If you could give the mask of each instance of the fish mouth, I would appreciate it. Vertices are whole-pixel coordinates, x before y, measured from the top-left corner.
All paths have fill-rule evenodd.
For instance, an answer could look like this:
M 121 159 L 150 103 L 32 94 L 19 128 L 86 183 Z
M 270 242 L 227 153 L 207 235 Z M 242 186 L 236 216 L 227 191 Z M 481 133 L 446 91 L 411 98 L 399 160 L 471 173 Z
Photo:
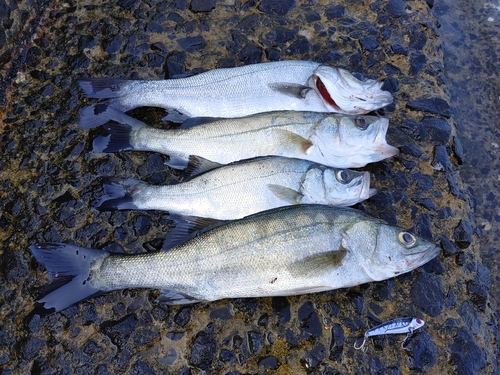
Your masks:
M 440 252 L 441 248 L 433 244 L 428 245 L 430 246 L 423 247 L 423 250 L 412 254 L 411 259 L 407 259 L 407 263 L 409 268 L 414 269 L 422 265 L 435 258 Z

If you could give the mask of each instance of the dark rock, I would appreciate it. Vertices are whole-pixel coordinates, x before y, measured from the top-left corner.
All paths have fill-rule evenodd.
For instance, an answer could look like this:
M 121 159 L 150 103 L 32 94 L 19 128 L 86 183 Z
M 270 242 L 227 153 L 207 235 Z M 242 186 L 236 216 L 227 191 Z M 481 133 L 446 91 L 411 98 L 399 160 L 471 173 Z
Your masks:
M 454 231 L 454 240 L 459 249 L 465 249 L 471 245 L 472 239 L 473 230 L 470 224 L 466 220 L 461 220 L 459 224 Z
M 262 17 L 258 14 L 254 13 L 245 17 L 238 23 L 237 28 L 239 30 L 246 32 L 254 32 L 260 25 L 262 21 L 261 18 Z
M 90 61 L 88 57 L 84 54 L 82 53 L 77 53 L 79 54 L 67 56 L 66 61 L 71 69 L 80 71 L 81 70 L 86 70 L 90 65 Z
M 227 362 L 234 363 L 236 359 L 236 354 L 232 351 L 226 349 L 222 349 L 219 355 L 219 360 L 221 360 L 223 362 Z
M 135 347 L 139 347 L 145 345 L 150 345 L 154 343 L 155 341 L 159 339 L 160 335 L 157 331 L 149 329 L 150 328 L 142 328 L 135 331 L 132 336 L 132 340 Z
M 264 345 L 263 337 L 261 333 L 256 331 L 249 331 L 248 333 L 247 331 L 247 336 L 250 352 L 254 354 L 258 354 Z
M 112 321 L 104 322 L 101 326 L 101 331 L 110 338 L 113 343 L 119 347 L 123 347 L 127 342 L 130 336 L 134 331 L 136 327 L 138 320 L 135 315 L 128 315 L 117 321 Z
M 401 17 L 404 13 L 404 8 L 405 2 L 402 0 L 389 0 L 385 8 L 386 12 L 392 17 L 396 18 Z
M 216 4 L 216 0 L 192 0 L 189 9 L 194 12 L 208 12 L 215 8 Z
M 190 356 L 189 360 L 191 364 L 207 372 L 211 372 L 213 362 L 215 358 L 216 352 L 216 347 L 215 342 L 211 336 L 205 332 L 202 331 L 197 334 L 193 341 L 191 349 Z
M 276 357 L 272 356 L 268 356 L 260 360 L 258 363 L 259 368 L 262 368 L 272 370 L 277 370 L 279 366 L 279 363 Z M 264 369 L 264 373 L 266 372 Z
M 332 327 L 331 334 L 331 338 L 328 358 L 338 363 L 341 363 L 343 355 L 344 343 L 344 332 L 342 327 L 340 324 L 334 323 Z
M 360 42 L 361 46 L 363 49 L 371 52 L 375 50 L 379 45 L 379 44 L 376 39 L 370 36 L 362 38 L 361 37 Z
M 481 325 L 481 317 L 479 311 L 473 308 L 469 302 L 465 300 L 460 306 L 457 311 L 460 315 L 460 317 L 464 324 L 471 333 L 476 335 L 480 333 Z
M 397 92 L 400 89 L 398 80 L 396 78 L 392 77 L 387 77 L 384 81 L 382 86 L 381 89 L 388 92 L 393 93 Z
M 472 280 L 467 282 L 467 293 L 469 297 L 469 301 L 480 311 L 484 312 L 488 301 L 488 289 L 484 285 L 480 284 Z
M 422 50 L 424 47 L 427 41 L 427 36 L 423 33 L 419 31 L 414 31 L 410 33 L 409 38 L 409 43 L 408 45 L 410 49 L 418 50 Z
M 457 160 L 458 165 L 462 165 L 465 157 L 461 140 L 457 137 L 453 137 L 453 151 Z
M 117 3 L 118 5 L 126 10 L 131 11 L 135 9 L 139 5 L 141 1 L 139 0 L 119 0 Z
M 281 54 L 279 50 L 274 49 L 270 48 L 265 50 L 266 56 L 269 61 L 279 61 L 281 56 Z
M 133 224 L 135 233 L 140 236 L 145 235 L 150 231 L 151 227 L 151 222 L 149 217 L 144 215 L 139 215 L 134 218 L 134 222 Z
M 166 78 L 171 78 L 174 76 L 184 73 L 184 67 L 186 56 L 185 52 L 180 51 L 176 51 L 169 54 L 166 59 L 166 63 L 164 66 L 164 70 Z
M 190 321 L 191 317 L 191 312 L 192 308 L 188 306 L 186 306 L 181 308 L 174 318 L 174 322 L 180 326 L 183 327 Z
M 444 290 L 440 279 L 435 276 L 425 273 L 420 273 L 412 284 L 411 293 L 411 299 L 414 304 L 418 306 L 428 314 L 433 317 L 437 316 L 441 312 L 444 305 Z
M 279 26 L 270 32 L 265 35 L 265 40 L 273 47 L 277 46 L 281 46 L 289 41 L 294 40 L 297 35 L 298 30 L 291 30 L 281 26 Z
M 450 349 L 451 349 L 450 362 L 453 367 L 456 375 L 470 375 L 481 374 L 480 370 L 484 368 L 487 364 L 485 358 L 485 354 L 465 328 L 460 328 L 458 331 L 454 341 L 451 345 Z
M 46 345 L 46 341 L 40 338 L 34 337 L 30 337 L 22 346 L 21 350 L 21 354 L 24 360 L 29 361 L 33 360 L 36 357 L 40 355 L 40 352 L 42 348 Z
M 182 49 L 188 52 L 194 52 L 203 50 L 206 46 L 206 42 L 202 36 L 192 36 L 194 37 L 189 37 L 181 38 L 177 40 Z
M 394 283 L 392 280 L 384 280 L 386 281 L 377 282 L 374 287 L 372 291 L 372 295 L 375 300 L 378 301 L 390 300 L 391 298 L 391 293 Z
M 394 43 L 391 47 L 391 48 L 395 54 L 397 54 L 407 56 L 409 52 L 409 49 L 403 46 L 399 43 Z
M 382 375 L 383 374 L 385 375 L 385 367 L 380 358 L 379 357 L 371 356 L 369 360 L 368 361 L 368 370 L 369 374 L 378 374 Z
M 339 18 L 343 17 L 345 13 L 345 7 L 342 5 L 333 5 L 330 7 L 325 9 L 325 15 L 329 21 Z
M 429 140 L 439 145 L 445 145 L 451 137 L 451 127 L 449 123 L 445 120 L 440 118 L 432 117 L 425 117 L 421 122 L 425 128 L 428 135 Z
M 305 15 L 306 21 L 309 23 L 311 23 L 322 20 L 321 19 L 321 15 L 316 11 L 311 11 Z
M 234 299 L 233 302 L 234 308 L 241 312 L 250 316 L 254 315 L 257 309 L 257 299 L 255 298 L 237 298 L 239 299 Z
M 296 347 L 299 345 L 299 341 L 292 330 L 288 328 L 285 333 L 285 339 L 286 341 L 290 347 Z
M 409 338 L 405 344 L 405 350 L 408 354 L 406 365 L 410 370 L 421 373 L 428 372 L 430 367 L 434 366 L 436 363 L 436 350 L 430 336 L 427 332 L 418 332 Z
M 442 171 L 443 170 L 448 170 L 451 168 L 451 164 L 449 158 L 446 146 L 442 145 L 439 145 L 434 147 L 434 158 L 432 164 L 431 164 L 434 169 Z
M 296 3 L 295 0 L 262 0 L 258 6 L 259 10 L 269 15 L 273 15 L 282 16 L 286 15 L 291 9 L 295 7 Z
M 132 367 L 130 373 L 132 375 L 155 375 L 155 371 L 144 361 L 142 360 L 138 360 Z
M 119 51 L 123 42 L 123 38 L 120 34 L 111 38 L 107 39 L 103 42 L 102 46 L 104 50 L 108 55 L 112 55 Z
M 261 326 L 267 327 L 269 323 L 269 315 L 266 313 L 264 313 L 264 314 L 260 316 L 257 322 L 258 325 Z
M 278 324 L 280 325 L 289 321 L 291 316 L 290 313 L 290 305 L 286 297 L 273 297 L 272 302 L 273 313 L 278 319 Z
M 210 314 L 210 318 L 212 319 L 216 319 L 227 320 L 232 318 L 232 315 L 230 311 L 227 307 L 225 307 L 212 311 Z
M 306 370 L 311 370 L 317 368 L 322 362 L 326 356 L 326 350 L 324 345 L 320 342 L 316 342 L 313 346 L 311 350 L 306 350 L 305 356 L 300 360 Z
M 300 322 L 300 327 L 301 337 L 307 339 L 317 338 L 321 337 L 322 331 L 322 325 L 319 319 L 318 315 L 315 310 L 314 304 L 312 302 L 308 301 L 301 306 L 298 310 L 298 318 Z
M 410 64 L 409 74 L 413 76 L 415 76 L 419 74 L 426 65 L 427 61 L 427 57 L 426 56 L 423 52 L 419 51 L 415 51 L 410 54 L 409 62 Z
M 258 46 L 251 42 L 247 44 L 243 47 L 243 48 L 239 53 L 239 57 L 241 61 L 245 63 L 246 65 L 258 63 L 262 62 L 262 49 Z
M 350 300 L 358 314 L 362 314 L 362 313 L 364 309 L 364 305 L 365 299 L 363 294 L 358 292 L 351 291 L 347 293 L 348 300 L 349 299 Z
M 446 117 L 451 117 L 451 109 L 449 103 L 443 99 L 438 97 L 434 97 L 432 98 L 421 98 L 413 100 L 408 101 L 407 106 L 410 109 L 433 113 L 445 116 Z
M 406 119 L 401 123 L 400 127 L 403 131 L 413 139 L 416 141 L 425 141 L 427 138 L 427 132 L 425 127 L 423 123 L 419 123 L 415 121 Z
M 432 242 L 433 241 L 433 237 L 431 227 L 431 222 L 430 215 L 427 213 L 420 215 L 417 220 L 416 220 L 413 228 L 415 233 L 419 235 L 425 239 Z
M 301 55 L 306 54 L 310 52 L 312 47 L 311 44 L 307 38 L 303 36 L 298 36 L 294 42 L 286 49 L 287 54 L 290 55 Z
M 414 181 L 416 181 L 418 190 L 421 191 L 430 191 L 433 187 L 434 183 L 433 181 L 433 177 L 431 176 L 420 173 L 415 173 L 411 175 L 411 176 Z

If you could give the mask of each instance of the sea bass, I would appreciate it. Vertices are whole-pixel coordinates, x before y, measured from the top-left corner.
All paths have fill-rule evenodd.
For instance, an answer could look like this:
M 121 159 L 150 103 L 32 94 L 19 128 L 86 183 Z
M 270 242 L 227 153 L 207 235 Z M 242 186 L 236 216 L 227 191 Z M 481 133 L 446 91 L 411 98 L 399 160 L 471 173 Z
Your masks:
M 124 150 L 153 151 L 169 155 L 170 159 L 168 163 L 172 168 L 185 169 L 191 154 L 221 164 L 227 164 L 235 161 L 262 156 L 280 156 L 307 160 L 333 167 L 344 168 L 355 168 L 393 156 L 398 153 L 398 149 L 387 144 L 385 136 L 388 128 L 388 118 L 372 116 L 357 116 L 308 112 L 283 111 L 258 114 L 247 117 L 231 119 L 189 119 L 183 124 L 185 128 L 165 130 L 152 127 L 109 106 L 98 105 L 94 107 L 95 117 L 106 118 L 109 122 L 104 126 L 111 136 L 97 138 L 94 144 L 94 151 L 114 152 Z
M 66 244 L 52 243 L 41 243 L 30 246 L 33 255 L 49 272 L 52 282 L 46 289 L 48 293 L 39 299 L 36 310 L 46 313 L 62 310 L 82 300 L 97 294 L 127 288 L 153 288 L 162 290 L 159 300 L 169 304 L 182 304 L 231 298 L 295 295 L 348 287 L 368 282 L 384 280 L 410 271 L 437 256 L 439 247 L 413 234 L 356 210 L 319 205 L 297 205 L 267 211 L 217 226 L 167 251 L 130 255 L 118 254 Z
M 87 96 L 92 98 L 109 99 L 108 104 L 125 112 L 136 107 L 147 106 L 172 109 L 187 117 L 220 117 L 229 118 L 246 116 L 257 113 L 282 110 L 347 113 L 352 114 L 364 114 L 392 103 L 393 99 L 390 93 L 381 89 L 382 83 L 369 79 L 362 82 L 345 70 L 307 61 L 282 61 L 256 64 L 239 67 L 216 69 L 185 78 L 162 80 L 129 80 L 106 78 L 78 79 L 79 85 Z M 84 115 L 81 121 L 85 122 Z
M 105 194 L 98 203 L 98 209 L 127 209 L 162 210 L 177 214 L 224 220 L 238 219 L 265 210 L 295 204 L 324 204 L 336 206 L 350 206 L 368 198 L 376 193 L 376 189 L 370 189 L 370 172 L 361 172 L 327 167 L 305 160 L 276 157 L 265 157 L 226 165 L 204 173 L 180 184 L 156 186 L 132 179 L 105 178 L 103 185 Z

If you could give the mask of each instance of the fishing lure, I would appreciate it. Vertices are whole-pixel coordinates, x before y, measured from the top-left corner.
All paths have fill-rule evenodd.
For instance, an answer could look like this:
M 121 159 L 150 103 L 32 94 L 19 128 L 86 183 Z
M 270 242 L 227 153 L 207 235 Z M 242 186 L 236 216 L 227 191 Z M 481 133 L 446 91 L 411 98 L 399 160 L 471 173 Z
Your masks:
M 413 333 L 417 329 L 421 328 L 425 323 L 421 318 L 415 318 L 405 317 L 403 318 L 398 318 L 390 320 L 368 330 L 365 333 L 362 344 L 358 346 L 354 343 L 354 348 L 359 350 L 364 348 L 367 338 L 373 336 L 388 334 L 397 334 L 408 333 L 404 339 L 401 344 L 401 348 L 405 349 L 404 345 L 407 340 Z

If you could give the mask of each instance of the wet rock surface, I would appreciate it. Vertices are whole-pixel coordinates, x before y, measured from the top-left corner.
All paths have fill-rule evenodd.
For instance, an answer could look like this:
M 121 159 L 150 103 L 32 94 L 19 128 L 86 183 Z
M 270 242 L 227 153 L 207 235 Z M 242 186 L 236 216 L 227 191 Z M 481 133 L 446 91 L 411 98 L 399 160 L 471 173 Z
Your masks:
M 2 242 L 0 262 L 0 365 L 4 373 L 199 374 L 309 373 L 314 374 L 385 373 L 491 374 L 499 370 L 494 350 L 498 332 L 489 301 L 489 276 L 480 262 L 472 212 L 473 199 L 462 183 L 458 171 L 463 155 L 454 140 L 457 135 L 443 76 L 443 59 L 435 21 L 428 6 L 433 2 L 386 0 L 352 2 L 266 1 L 253 2 L 209 1 L 115 1 L 110 3 L 29 1 L 19 3 L 0 0 L 0 60 L 5 68 L 0 73 L 0 136 L 2 189 L 0 193 Z M 390 142 L 402 150 L 396 158 L 367 167 L 380 194 L 356 207 L 440 243 L 445 251 L 430 265 L 390 280 L 322 293 L 290 297 L 227 300 L 186 306 L 168 306 L 155 302 L 160 292 L 152 290 L 125 290 L 102 295 L 42 319 L 30 315 L 40 288 L 48 282 L 47 271 L 32 258 L 27 245 L 37 241 L 61 241 L 118 252 L 137 253 L 157 250 L 172 225 L 165 212 L 99 212 L 93 208 L 100 176 L 113 175 L 159 182 L 172 177 L 161 156 L 142 153 L 93 154 L 92 144 L 100 129 L 78 130 L 79 109 L 93 101 L 83 97 L 74 79 L 83 76 L 156 79 L 217 68 L 282 59 L 309 59 L 345 68 L 363 77 L 385 79 L 386 88 L 394 94 L 394 104 L 377 112 L 390 118 Z M 380 337 L 368 340 L 366 352 L 354 350 L 353 343 L 371 327 L 398 316 L 419 316 L 427 322 L 401 349 L 398 337 Z M 162 116 L 148 108 L 136 116 L 150 119 Z

